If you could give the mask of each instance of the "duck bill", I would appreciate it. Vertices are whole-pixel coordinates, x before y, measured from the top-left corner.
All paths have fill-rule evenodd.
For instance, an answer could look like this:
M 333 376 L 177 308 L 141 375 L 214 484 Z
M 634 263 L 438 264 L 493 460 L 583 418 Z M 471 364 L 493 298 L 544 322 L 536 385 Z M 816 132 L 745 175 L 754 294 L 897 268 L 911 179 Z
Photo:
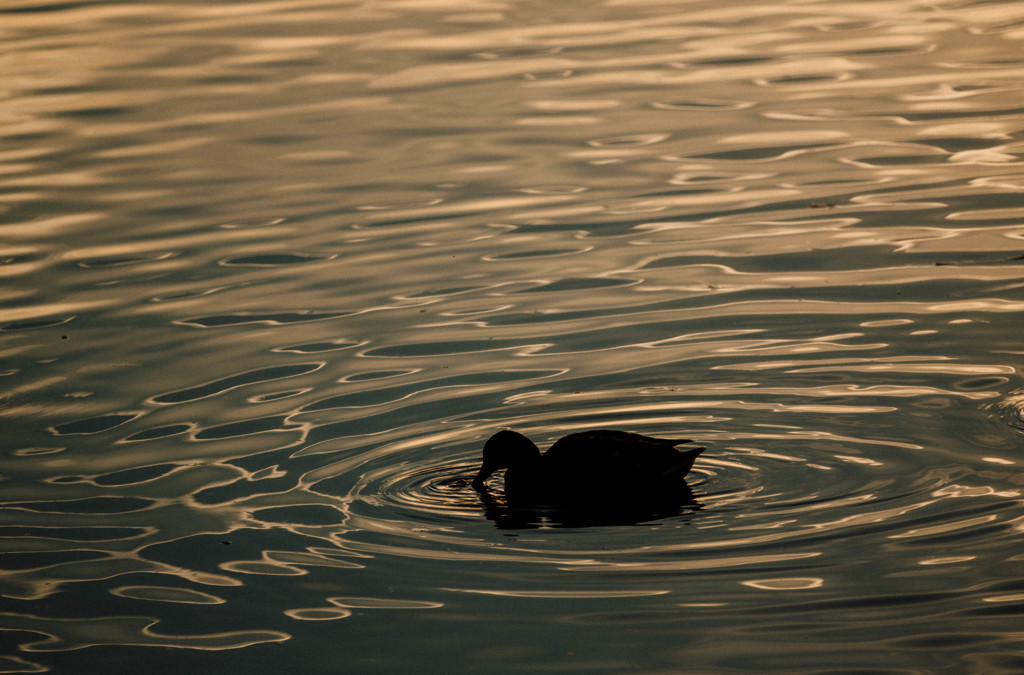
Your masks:
M 481 468 L 479 472 L 472 482 L 472 487 L 478 491 L 485 491 L 485 482 L 498 468 L 484 464 Z

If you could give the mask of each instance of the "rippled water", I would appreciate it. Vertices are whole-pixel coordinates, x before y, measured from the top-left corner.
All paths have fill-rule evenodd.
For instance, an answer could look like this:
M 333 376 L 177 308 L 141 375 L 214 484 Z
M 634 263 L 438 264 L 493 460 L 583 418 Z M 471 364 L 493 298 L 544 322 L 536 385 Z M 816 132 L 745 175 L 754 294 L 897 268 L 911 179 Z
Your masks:
M 1024 671 L 1024 383 L 1021 376 L 1024 293 L 1024 5 L 1012 2 L 741 2 L 441 0 L 114 3 L 8 1 L 0 10 L 0 417 L 4 431 L 0 467 L 0 672 L 359 672 L 1014 673 Z M 486 509 L 469 485 L 485 438 L 512 426 L 545 445 L 570 431 L 602 427 L 693 438 L 708 448 L 691 473 L 692 503 L 633 522 L 565 522 Z

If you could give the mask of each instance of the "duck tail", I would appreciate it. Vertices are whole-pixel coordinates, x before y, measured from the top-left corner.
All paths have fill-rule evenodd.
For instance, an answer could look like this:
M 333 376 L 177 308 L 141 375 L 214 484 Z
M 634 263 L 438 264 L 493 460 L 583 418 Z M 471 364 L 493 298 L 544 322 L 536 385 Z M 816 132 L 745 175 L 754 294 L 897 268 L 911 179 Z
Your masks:
M 701 446 L 696 448 L 687 448 L 679 451 L 679 456 L 677 461 L 663 475 L 667 478 L 682 479 L 689 473 L 697 457 L 707 449 Z

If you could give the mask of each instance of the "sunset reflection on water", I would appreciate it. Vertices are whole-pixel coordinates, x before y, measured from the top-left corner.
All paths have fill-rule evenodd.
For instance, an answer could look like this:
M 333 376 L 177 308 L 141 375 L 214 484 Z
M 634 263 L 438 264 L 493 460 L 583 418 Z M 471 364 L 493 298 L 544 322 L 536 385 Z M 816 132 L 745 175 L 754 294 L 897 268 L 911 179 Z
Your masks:
M 1022 5 L 887 3 L 683 4 L 652 0 L 549 6 L 511 0 L 331 2 L 288 0 L 238 4 L 8 3 L 0 12 L 0 278 L 0 414 L 5 432 L 0 464 L 0 671 L 89 672 L 130 662 L 148 671 L 461 672 L 467 670 L 609 672 L 1021 672 L 1022 410 L 1020 316 L 1024 306 Z M 470 487 L 485 438 L 510 426 L 547 445 L 572 431 L 613 427 L 707 445 L 689 477 L 690 494 L 667 510 L 618 519 L 515 512 L 497 495 L 489 505 Z

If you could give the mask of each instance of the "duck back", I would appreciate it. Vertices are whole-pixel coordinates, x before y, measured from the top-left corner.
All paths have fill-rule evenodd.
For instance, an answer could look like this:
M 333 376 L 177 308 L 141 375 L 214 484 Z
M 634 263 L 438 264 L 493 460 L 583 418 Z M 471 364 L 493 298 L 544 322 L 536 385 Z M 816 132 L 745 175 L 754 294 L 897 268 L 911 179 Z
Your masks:
M 575 499 L 584 494 L 606 499 L 629 498 L 674 489 L 685 485 L 684 479 L 703 448 L 691 448 L 681 452 L 674 447 L 689 440 L 685 439 L 659 439 L 623 431 L 595 430 L 571 434 L 557 441 L 543 456 L 543 471 L 547 483 L 545 491 Z

